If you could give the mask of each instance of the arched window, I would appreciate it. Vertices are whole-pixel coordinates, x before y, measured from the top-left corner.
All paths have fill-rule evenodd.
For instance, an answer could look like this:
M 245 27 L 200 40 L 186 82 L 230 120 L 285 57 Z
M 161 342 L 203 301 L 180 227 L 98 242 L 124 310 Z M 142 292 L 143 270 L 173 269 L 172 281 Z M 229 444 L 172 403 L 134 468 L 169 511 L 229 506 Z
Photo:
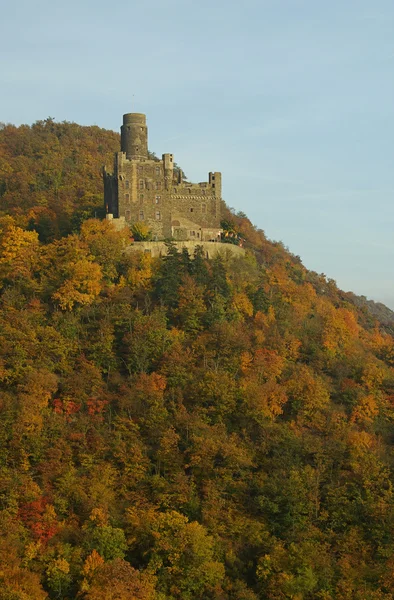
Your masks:
M 144 189 L 144 181 L 142 178 L 139 182 L 139 189 L 142 190 Z
M 155 214 L 156 218 L 156 220 L 161 220 L 161 215 L 160 211 L 157 210 Z

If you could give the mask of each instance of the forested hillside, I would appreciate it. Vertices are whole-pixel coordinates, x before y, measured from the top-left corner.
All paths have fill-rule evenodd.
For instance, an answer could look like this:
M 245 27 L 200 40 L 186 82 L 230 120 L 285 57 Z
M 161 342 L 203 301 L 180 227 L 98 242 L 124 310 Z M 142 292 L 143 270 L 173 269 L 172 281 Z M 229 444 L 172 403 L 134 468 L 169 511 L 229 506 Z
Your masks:
M 108 222 L 90 218 L 102 203 L 100 168 L 118 146 L 118 136 L 112 132 L 49 120 L 27 127 L 4 127 L 0 132 L 0 559 L 0 600 L 40 600 L 44 599 L 121 600 L 394 600 L 394 340 L 365 308 L 356 306 L 353 297 L 339 290 L 333 281 L 309 271 L 279 243 L 272 243 L 244 217 L 224 208 L 225 219 L 245 241 L 245 257 L 233 259 L 223 243 L 223 256 L 209 262 L 198 249 L 193 260 L 170 245 L 168 257 L 156 260 L 145 254 L 125 252 L 130 234 L 114 231 Z

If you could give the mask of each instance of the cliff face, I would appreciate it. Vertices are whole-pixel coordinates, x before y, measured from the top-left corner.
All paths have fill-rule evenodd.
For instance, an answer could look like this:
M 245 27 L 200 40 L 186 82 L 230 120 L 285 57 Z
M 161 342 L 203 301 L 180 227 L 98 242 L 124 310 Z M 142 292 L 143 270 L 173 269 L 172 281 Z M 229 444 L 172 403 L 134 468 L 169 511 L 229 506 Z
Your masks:
M 330 279 L 309 271 L 279 243 L 272 243 L 242 214 L 235 215 L 222 205 L 226 231 L 243 240 L 246 250 L 210 259 L 197 247 L 193 256 L 170 245 L 164 258 L 125 250 L 130 241 L 128 231 L 116 231 L 106 220 L 85 220 L 73 234 L 40 243 L 36 229 L 44 222 L 27 219 L 33 199 L 26 195 L 26 209 L 8 189 L 0 224 L 0 524 L 0 598 L 108 598 L 115 592 L 124 599 L 323 599 L 392 600 L 394 502 L 392 437 L 394 385 L 394 339 Z M 62 193 L 70 199 L 68 222 L 82 223 L 76 189 L 65 184 Z M 19 149 L 12 160 L 41 161 L 44 151 L 35 137 L 35 145 Z M 47 230 L 60 235 L 60 215 L 46 212 Z M 21 188 L 15 171 L 5 177 L 17 190 Z M 70 130 L 79 131 L 78 126 L 62 124 L 66 141 Z M 54 169 L 48 155 L 48 173 Z

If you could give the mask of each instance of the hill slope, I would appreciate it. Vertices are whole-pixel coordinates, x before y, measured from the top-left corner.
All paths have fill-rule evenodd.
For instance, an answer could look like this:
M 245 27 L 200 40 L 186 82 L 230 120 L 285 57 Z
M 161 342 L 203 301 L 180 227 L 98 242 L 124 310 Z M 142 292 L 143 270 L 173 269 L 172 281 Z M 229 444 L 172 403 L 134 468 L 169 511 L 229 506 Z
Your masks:
M 63 179 L 62 197 L 68 199 L 64 208 L 56 204 L 53 182 L 41 194 L 25 185 L 30 165 L 46 156 L 48 172 L 55 172 L 45 133 L 42 143 L 19 147 L 11 161 L 7 127 L 0 134 L 2 149 L 2 216 L 0 220 L 0 439 L 0 532 L 0 599 L 84 598 L 94 600 L 114 597 L 115 589 L 121 599 L 288 599 L 393 600 L 393 499 L 394 339 L 331 280 L 309 271 L 280 244 L 273 244 L 244 217 L 226 211 L 225 217 L 246 240 L 247 253 L 244 258 L 207 260 L 197 251 L 194 260 L 172 248 L 167 258 L 156 261 L 145 255 L 123 253 L 128 240 L 105 222 L 87 220 L 69 236 L 58 237 L 80 219 L 81 200 L 88 194 L 100 198 L 100 176 L 94 173 L 84 188 L 89 167 L 78 159 L 82 196 L 76 192 L 76 178 Z M 53 161 L 64 161 L 78 134 L 83 157 L 91 129 L 63 123 L 64 136 L 55 135 L 59 150 Z M 31 221 L 39 198 L 45 198 L 46 222 Z M 117 136 L 98 130 L 109 154 Z M 100 155 L 92 141 L 90 157 L 98 169 Z M 42 162 L 38 162 L 31 181 L 38 181 Z M 26 164 L 19 181 L 15 164 Z M 35 125 L 41 132 L 54 124 Z M 47 244 L 40 243 L 36 227 Z

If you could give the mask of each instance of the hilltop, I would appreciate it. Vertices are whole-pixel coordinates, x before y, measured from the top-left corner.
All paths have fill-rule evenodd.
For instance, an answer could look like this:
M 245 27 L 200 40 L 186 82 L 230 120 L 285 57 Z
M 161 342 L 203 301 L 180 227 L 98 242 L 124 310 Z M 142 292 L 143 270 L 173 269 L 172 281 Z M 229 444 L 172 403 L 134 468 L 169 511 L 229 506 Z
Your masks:
M 393 600 L 394 457 L 393 453 L 394 345 L 389 323 L 379 323 L 365 303 L 339 289 L 334 281 L 310 271 L 280 243 L 273 243 L 242 214 L 223 206 L 223 220 L 234 241 L 244 239 L 245 256 L 207 260 L 197 247 L 193 260 L 173 244 L 164 260 L 125 251 L 130 236 L 98 218 L 102 200 L 101 166 L 119 144 L 114 132 L 47 120 L 28 127 L 5 126 L 0 132 L 0 433 L 2 450 L 0 454 L 0 600 L 76 599 L 98 600 L 111 598 L 157 600 L 258 600 Z

